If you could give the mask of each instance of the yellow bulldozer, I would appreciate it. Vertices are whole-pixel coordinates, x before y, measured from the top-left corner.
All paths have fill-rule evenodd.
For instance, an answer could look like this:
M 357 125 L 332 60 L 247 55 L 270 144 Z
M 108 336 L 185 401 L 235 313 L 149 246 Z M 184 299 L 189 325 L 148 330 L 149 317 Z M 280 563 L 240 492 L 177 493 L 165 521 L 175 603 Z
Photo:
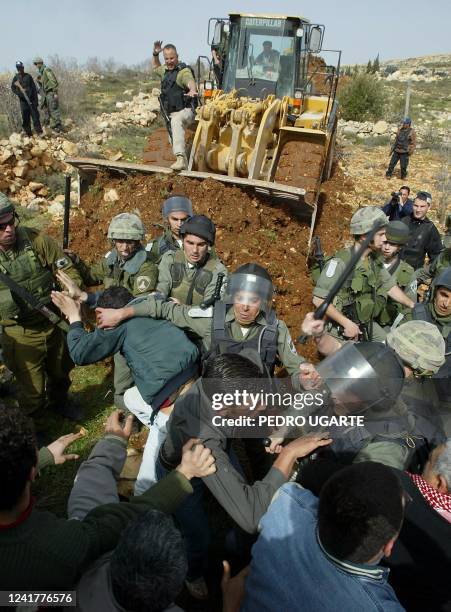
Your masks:
M 336 95 L 340 66 L 341 51 L 323 50 L 324 25 L 311 23 L 303 17 L 234 13 L 225 18 L 211 18 L 208 27 L 208 43 L 212 51 L 212 58 L 198 57 L 197 76 L 200 95 L 195 127 L 190 150 L 188 169 L 179 174 L 193 178 L 211 178 L 293 201 L 311 218 L 311 235 L 315 221 L 321 182 L 329 178 L 333 160 L 338 113 Z M 170 173 L 170 156 L 166 164 L 151 137 L 144 165 L 83 158 L 68 160 L 79 169 L 82 194 L 87 183 L 91 183 L 96 170 L 131 173 Z M 332 53 L 334 62 L 328 65 L 324 58 Z M 168 147 L 168 138 L 160 138 L 160 145 Z

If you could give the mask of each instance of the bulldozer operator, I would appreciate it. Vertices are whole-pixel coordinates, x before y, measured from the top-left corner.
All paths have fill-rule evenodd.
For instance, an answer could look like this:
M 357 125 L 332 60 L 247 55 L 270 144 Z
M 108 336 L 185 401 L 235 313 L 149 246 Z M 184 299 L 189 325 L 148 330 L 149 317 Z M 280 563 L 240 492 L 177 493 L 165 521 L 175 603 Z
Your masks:
M 171 140 L 173 152 L 177 161 L 170 167 L 178 171 L 185 170 L 187 166 L 187 159 L 185 145 L 185 129 L 193 124 L 195 116 L 194 109 L 198 94 L 193 71 L 189 66 L 179 61 L 176 47 L 172 44 L 167 44 L 162 48 L 162 41 L 154 41 L 152 64 L 153 73 L 161 80 L 161 89 L 160 102 Z M 163 51 L 164 65 L 161 64 L 159 56 Z

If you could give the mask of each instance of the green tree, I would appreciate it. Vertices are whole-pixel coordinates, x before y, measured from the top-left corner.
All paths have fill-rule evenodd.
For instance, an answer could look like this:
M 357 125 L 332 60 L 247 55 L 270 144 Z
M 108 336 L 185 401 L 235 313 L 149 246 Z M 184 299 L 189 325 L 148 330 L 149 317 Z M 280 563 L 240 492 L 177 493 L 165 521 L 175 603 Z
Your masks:
M 379 55 L 378 53 L 373 63 L 372 70 L 373 73 L 376 73 L 380 71 L 380 64 Z
M 369 60 L 366 68 L 366 73 L 368 73 L 369 74 L 373 72 L 373 70 L 371 60 Z
M 384 111 L 384 98 L 383 91 L 378 80 L 372 75 L 365 73 L 361 73 L 353 76 L 351 80 L 345 85 L 338 95 L 341 108 L 341 115 L 344 120 L 365 121 L 382 119 Z

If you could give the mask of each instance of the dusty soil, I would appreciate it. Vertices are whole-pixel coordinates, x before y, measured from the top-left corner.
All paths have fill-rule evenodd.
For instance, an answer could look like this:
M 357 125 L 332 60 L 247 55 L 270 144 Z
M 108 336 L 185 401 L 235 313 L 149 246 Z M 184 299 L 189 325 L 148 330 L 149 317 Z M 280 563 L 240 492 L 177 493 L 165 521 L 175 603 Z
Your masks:
M 275 177 L 276 182 L 304 188 L 306 192 L 305 198 L 307 202 L 313 203 L 315 199 L 317 186 L 323 165 L 323 161 L 325 150 L 323 144 L 297 141 L 288 141 L 282 148 Z
M 79 213 L 71 220 L 70 235 L 70 248 L 80 254 L 86 261 L 91 262 L 103 256 L 110 246 L 107 236 L 108 224 L 113 216 L 124 211 L 139 211 L 147 229 L 149 239 L 159 234 L 161 229 L 152 225 L 161 222 L 161 203 L 170 193 L 181 193 L 191 198 L 196 213 L 209 215 L 217 225 L 217 251 L 224 262 L 231 271 L 240 265 L 249 262 L 257 262 L 266 267 L 273 279 L 276 290 L 275 304 L 279 317 L 285 320 L 294 338 L 298 335 L 304 314 L 311 309 L 311 284 L 306 263 L 309 224 L 296 218 L 296 211 L 285 204 L 277 204 L 257 198 L 252 191 L 224 185 L 214 180 L 199 181 L 180 177 L 156 175 L 149 177 L 136 176 L 118 180 L 104 175 L 99 177 L 97 186 L 82 199 Z M 336 200 L 337 191 L 344 192 L 352 189 L 352 184 L 338 167 L 333 178 L 323 185 L 317 229 L 315 233 L 321 236 L 324 250 L 330 253 L 340 246 L 347 233 L 348 220 L 351 215 L 351 209 Z M 105 187 L 116 189 L 120 197 L 119 202 L 107 203 L 102 200 Z M 300 349 L 303 354 L 313 357 L 316 353 L 312 342 Z M 54 227 L 51 233 L 58 235 L 62 229 Z

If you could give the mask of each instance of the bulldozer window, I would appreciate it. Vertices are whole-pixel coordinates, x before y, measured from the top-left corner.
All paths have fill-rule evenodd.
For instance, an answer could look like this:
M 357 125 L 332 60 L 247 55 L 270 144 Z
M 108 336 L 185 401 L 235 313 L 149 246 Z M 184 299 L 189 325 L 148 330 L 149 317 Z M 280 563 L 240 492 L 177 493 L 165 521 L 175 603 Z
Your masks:
M 295 73 L 295 45 L 297 44 L 296 27 L 294 23 L 281 19 L 252 18 L 242 17 L 238 23 L 233 24 L 231 35 L 229 56 L 224 78 L 224 88 L 227 92 L 234 88 L 242 91 L 242 95 L 254 97 L 263 97 L 270 94 L 274 94 L 278 97 L 293 94 Z

